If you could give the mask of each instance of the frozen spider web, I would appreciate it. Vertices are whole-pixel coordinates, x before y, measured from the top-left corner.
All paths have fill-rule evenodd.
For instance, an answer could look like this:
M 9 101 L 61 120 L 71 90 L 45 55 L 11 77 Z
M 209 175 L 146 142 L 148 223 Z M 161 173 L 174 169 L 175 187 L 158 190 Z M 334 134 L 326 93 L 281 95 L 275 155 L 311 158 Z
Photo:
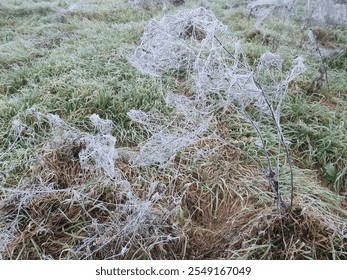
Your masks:
M 57 148 L 62 145 L 66 145 L 67 141 L 71 145 L 80 145 L 81 149 L 78 154 L 80 162 L 81 168 L 87 170 L 102 170 L 111 178 L 115 178 L 119 176 L 115 166 L 115 162 L 118 158 L 118 153 L 115 147 L 116 142 L 116 138 L 111 135 L 114 128 L 113 122 L 109 120 L 104 120 L 95 114 L 90 116 L 90 120 L 91 122 L 98 132 L 94 134 L 79 131 L 78 129 L 72 127 L 63 121 L 58 115 L 48 114 L 47 118 L 52 126 L 52 138 L 47 143 L 48 148 L 53 149 Z
M 201 140 L 201 136 L 206 132 L 211 123 L 211 117 L 208 112 L 198 110 L 195 106 L 195 102 L 182 95 L 170 94 L 167 98 L 167 104 L 174 107 L 174 113 L 167 116 L 162 113 L 157 111 L 145 112 L 137 110 L 131 110 L 128 114 L 131 120 L 142 125 L 151 133 L 151 137 L 139 145 L 140 149 L 140 153 L 133 160 L 133 165 L 146 166 L 157 163 L 164 166 L 172 162 L 177 152 L 182 150 L 188 146 L 196 143 Z

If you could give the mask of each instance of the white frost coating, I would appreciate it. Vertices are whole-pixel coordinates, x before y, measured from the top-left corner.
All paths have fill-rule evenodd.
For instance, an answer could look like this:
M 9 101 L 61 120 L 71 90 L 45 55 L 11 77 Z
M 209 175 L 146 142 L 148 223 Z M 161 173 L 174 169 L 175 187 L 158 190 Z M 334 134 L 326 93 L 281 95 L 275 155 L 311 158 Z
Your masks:
M 280 109 L 286 94 L 289 83 L 295 79 L 301 74 L 306 71 L 306 66 L 304 65 L 304 61 L 303 57 L 299 57 L 293 60 L 292 68 L 288 72 L 283 75 L 282 67 L 283 59 L 278 55 L 270 52 L 266 52 L 261 56 L 255 75 L 258 80 L 262 85 L 264 92 L 267 96 L 268 100 L 275 111 L 275 116 L 278 120 L 280 117 Z M 256 105 L 265 112 L 269 114 L 268 107 L 265 103 L 265 99 L 262 98 L 256 102 Z
M 293 64 L 292 68 L 288 74 L 284 82 L 286 86 L 292 81 L 298 77 L 301 74 L 307 70 L 306 66 L 304 64 L 304 58 L 300 56 L 293 60 Z
M 297 0 L 257 0 L 255 1 L 254 1 L 247 6 L 250 8 L 254 8 L 260 6 L 270 5 L 281 6 L 289 7 L 296 3 Z
M 299 19 L 307 21 L 311 21 L 315 24 L 326 25 L 347 24 L 347 2 L 339 0 L 267 0 L 256 0 L 247 5 L 252 12 L 253 10 L 256 17 L 256 22 L 255 27 L 259 29 L 264 20 L 269 16 L 275 12 L 285 19 L 290 16 Z M 303 5 L 306 8 L 303 10 Z
M 263 54 L 260 59 L 260 63 L 258 67 L 258 71 L 261 70 L 262 67 L 271 67 L 271 66 L 275 67 L 280 71 L 282 71 L 282 68 L 283 60 L 280 55 L 271 53 L 272 52 L 267 52 Z
M 271 5 L 276 4 L 277 0 L 258 0 L 254 1 L 247 6 L 250 8 L 254 8 L 258 6 L 267 5 Z
M 288 72 L 285 76 L 283 80 L 279 79 L 278 77 L 282 78 L 282 67 L 283 59 L 278 55 L 270 52 L 266 52 L 260 57 L 256 75 L 259 78 L 265 78 L 269 75 L 273 82 L 267 86 L 275 88 L 268 92 L 276 92 L 288 86 L 288 84 L 296 78 L 301 74 L 306 71 L 306 67 L 304 64 L 304 58 L 300 56 L 293 60 L 292 68 Z M 266 87 L 266 83 L 263 83 L 265 87 Z M 276 88 L 277 86 L 277 90 L 274 90 Z
M 48 114 L 46 117 L 53 127 L 52 132 L 53 133 L 51 141 L 49 141 L 47 145 L 52 149 L 57 148 L 65 141 L 75 145 L 81 145 L 82 148 L 79 153 L 79 157 L 81 168 L 90 170 L 91 169 L 103 170 L 110 178 L 115 178 L 118 174 L 115 166 L 115 162 L 118 157 L 118 153 L 115 147 L 116 138 L 109 134 L 113 131 L 114 125 L 112 121 L 102 119 L 96 114 L 91 115 L 89 119 L 98 131 L 98 134 L 94 135 L 89 133 L 82 132 L 70 126 L 61 119 L 58 115 Z
M 128 0 L 128 3 L 132 6 L 137 8 L 148 9 L 155 8 L 153 7 L 163 6 L 165 7 L 166 5 L 171 3 L 172 4 L 177 5 L 184 4 L 185 1 L 183 0 Z
M 63 121 L 61 119 L 58 115 L 52 114 L 47 114 L 46 116 L 48 120 L 51 124 L 53 127 L 54 128 L 62 127 L 63 126 L 67 124 Z
M 101 169 L 111 178 L 116 178 L 115 161 L 118 157 L 118 154 L 115 148 L 116 138 L 110 135 L 88 135 L 80 140 L 85 144 L 85 148 L 82 149 L 79 153 L 80 164 L 82 169 L 93 169 L 96 167 Z
M 207 55 L 199 55 L 195 63 L 192 75 L 192 79 L 194 80 L 197 94 L 200 99 L 211 99 L 211 96 L 218 100 L 220 106 L 226 106 L 233 102 L 238 102 L 242 107 L 247 106 L 252 99 L 258 99 L 260 92 L 253 82 L 252 78 L 253 74 L 250 70 L 246 62 L 245 56 L 239 43 L 228 30 L 224 30 L 224 33 L 220 33 L 217 38 L 211 38 L 210 45 L 205 47 Z
M 210 11 L 203 8 L 189 10 L 184 10 L 175 15 L 165 16 L 161 21 L 152 20 L 146 29 L 140 45 L 129 59 L 132 64 L 140 71 L 144 74 L 158 77 L 171 70 L 186 70 L 191 68 L 198 56 L 204 56 L 209 54 L 212 46 L 217 44 L 214 37 L 227 32 L 226 26 L 216 19 L 215 15 Z M 220 49 L 222 46 L 216 46 Z
M 260 29 L 261 25 L 267 17 L 277 10 L 281 12 L 283 18 L 287 18 L 295 4 L 296 4 L 297 0 L 257 0 L 248 4 L 248 8 L 252 10 L 256 10 L 255 12 L 256 20 L 255 27 L 256 29 Z
M 203 8 L 191 10 L 184 10 L 175 15 L 165 16 L 161 21 L 152 21 L 146 29 L 140 45 L 130 59 L 131 63 L 141 72 L 158 78 L 165 73 L 174 70 L 184 71 L 187 80 L 193 85 L 194 95 L 189 98 L 182 95 L 169 94 L 166 99 L 166 104 L 174 108 L 172 115 L 167 116 L 157 111 L 145 112 L 133 110 L 127 114 L 132 120 L 144 126 L 152 135 L 148 140 L 140 144 L 140 152 L 134 161 L 135 165 L 149 165 L 155 163 L 166 164 L 172 161 L 177 152 L 199 141 L 201 136 L 208 130 L 216 108 L 224 107 L 233 104 L 243 112 L 250 106 L 254 106 L 262 112 L 269 113 L 270 109 L 265 99 L 265 93 L 272 107 L 276 109 L 276 115 L 280 116 L 280 106 L 284 98 L 288 84 L 306 69 L 301 58 L 295 59 L 293 68 L 286 76 L 282 75 L 282 59 L 279 55 L 268 52 L 263 55 L 259 61 L 257 72 L 253 73 L 248 65 L 240 44 L 230 31 L 217 19 L 213 13 Z M 283 5 L 292 1 L 280 1 Z M 257 1 L 258 5 L 265 2 Z M 271 0 L 268 4 L 276 2 Z M 262 84 L 261 89 L 258 82 Z
M 261 26 L 261 25 L 266 18 L 273 12 L 276 7 L 274 6 L 269 6 L 271 7 L 260 9 L 257 13 L 257 20 L 256 18 L 255 28 L 259 30 Z
M 10 232 L 15 230 L 12 228 L 14 227 L 10 227 L 10 230 L 4 229 L 0 229 L 0 260 L 3 260 L 2 253 L 4 253 L 7 248 L 8 245 L 14 240 L 15 240 L 14 233 Z
M 226 105 L 235 100 L 248 103 L 253 99 L 259 99 L 259 91 L 253 82 L 252 73 L 247 65 L 246 59 L 239 42 L 226 26 L 219 21 L 212 12 L 202 8 L 190 10 L 184 10 L 175 15 L 165 16 L 161 21 L 152 21 L 146 29 L 140 45 L 129 59 L 132 64 L 141 72 L 158 78 L 165 73 L 174 70 L 182 70 L 189 79 L 193 80 L 195 88 L 196 96 L 203 104 L 213 96 L 214 101 L 219 100 L 219 105 Z
M 316 37 L 311 29 L 309 29 L 308 34 L 308 36 L 310 43 L 312 46 L 313 47 L 316 49 L 317 47 L 317 42 Z
M 318 0 L 312 0 L 307 2 L 306 10 L 308 15 L 313 19 L 313 21 L 319 24 L 326 24 L 330 25 L 341 24 L 347 24 L 347 2 L 341 3 L 343 1 L 325 0 L 326 1 Z
M 96 114 L 94 114 L 89 117 L 89 118 L 93 125 L 99 132 L 99 133 L 106 134 L 111 134 L 114 130 L 114 125 L 112 121 L 107 119 L 104 119 L 100 118 L 100 116 Z
M 14 118 L 12 121 L 11 125 L 10 134 L 16 137 L 20 136 L 28 127 L 27 125 L 21 122 L 18 118 Z
M 200 135 L 204 133 L 208 128 L 211 122 L 211 117 L 206 113 L 201 112 L 194 107 L 194 103 L 183 96 L 171 94 L 167 99 L 169 105 L 173 105 L 176 109 L 175 113 L 169 116 L 166 116 L 156 111 L 147 113 L 137 110 L 131 110 L 128 114 L 130 119 L 145 126 L 147 130 L 151 132 L 152 136 L 146 141 L 140 144 L 140 153 L 133 161 L 133 165 L 146 166 L 156 163 L 158 163 L 163 166 L 171 162 L 174 158 L 177 152 L 190 145 L 197 143 L 200 139 Z
M 82 143 L 84 147 L 79 153 L 80 164 L 82 169 L 91 169 L 95 168 L 103 170 L 110 178 L 114 178 L 119 177 L 119 173 L 115 166 L 115 162 L 119 156 L 117 151 L 115 147 L 116 142 L 116 138 L 113 136 L 111 134 L 114 129 L 114 125 L 112 121 L 107 119 L 102 119 L 96 114 L 92 114 L 89 118 L 92 123 L 99 132 L 97 135 L 88 134 L 81 138 L 80 142 Z

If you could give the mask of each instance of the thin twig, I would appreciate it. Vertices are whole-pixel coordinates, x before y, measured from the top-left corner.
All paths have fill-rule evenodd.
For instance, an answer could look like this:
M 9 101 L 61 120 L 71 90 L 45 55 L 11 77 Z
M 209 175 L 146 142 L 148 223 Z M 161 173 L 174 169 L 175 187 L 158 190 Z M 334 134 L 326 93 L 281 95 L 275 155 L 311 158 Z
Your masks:
M 254 127 L 261 142 L 261 145 L 267 160 L 268 168 L 267 167 L 267 172 L 264 172 L 265 177 L 268 179 L 269 185 L 275 193 L 276 195 L 277 200 L 280 204 L 279 205 L 283 204 L 282 203 L 282 198 L 279 189 L 279 183 L 277 179 L 276 173 L 272 166 L 269 154 L 265 144 L 265 141 L 262 135 L 261 131 L 258 126 L 253 120 L 249 114 L 244 110 L 243 111 L 243 112 L 252 125 Z
M 294 179 L 291 160 L 290 159 L 288 146 L 286 142 L 279 122 L 276 117 L 275 112 L 268 98 L 260 84 L 252 75 L 252 78 L 255 84 L 260 91 L 269 109 L 277 131 L 279 136 L 280 141 L 283 146 L 285 150 L 287 160 L 289 165 L 290 170 L 291 194 L 290 205 L 292 208 L 294 196 Z M 274 191 L 277 197 L 280 206 L 286 206 L 283 201 L 281 197 L 279 183 L 278 179 L 275 177 L 278 175 L 272 167 L 270 157 L 266 148 L 265 143 L 260 130 L 251 117 L 244 109 L 243 112 L 252 125 L 255 129 L 260 139 L 267 161 L 268 167 L 268 172 L 264 175 L 267 177 L 270 186 Z M 229 55 L 234 59 L 236 59 L 234 55 L 226 48 L 218 38 L 214 34 L 214 37 L 216 40 Z M 245 68 L 249 68 L 245 64 L 241 63 Z
M 319 77 L 318 77 L 312 82 L 311 86 L 311 90 L 313 90 L 314 87 L 317 82 L 326 80 L 327 84 L 328 90 L 330 90 L 330 84 L 328 78 L 328 68 L 325 62 L 325 60 L 320 49 L 317 39 L 314 33 L 310 28 L 309 30 L 309 37 L 312 43 L 314 44 L 315 50 L 318 54 L 320 58 L 320 64 L 321 64 L 318 71 L 319 73 Z
M 262 95 L 269 109 L 277 131 L 281 142 L 285 150 L 287 160 L 289 165 L 290 171 L 291 194 L 291 198 L 290 205 L 292 208 L 294 196 L 294 179 L 292 165 L 289 153 L 288 145 L 287 144 L 284 137 L 281 126 L 275 114 L 272 106 L 266 94 L 261 86 L 258 81 L 256 81 L 253 76 L 253 80 L 255 84 L 261 92 Z

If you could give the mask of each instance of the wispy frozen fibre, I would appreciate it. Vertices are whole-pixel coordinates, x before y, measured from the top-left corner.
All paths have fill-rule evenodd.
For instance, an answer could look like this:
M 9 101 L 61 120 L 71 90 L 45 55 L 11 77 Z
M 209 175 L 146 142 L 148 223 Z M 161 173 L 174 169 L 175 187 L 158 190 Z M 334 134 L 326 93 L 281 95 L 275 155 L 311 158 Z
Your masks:
M 175 15 L 169 15 L 160 20 L 152 20 L 147 27 L 142 38 L 140 46 L 136 48 L 134 53 L 129 60 L 138 70 L 145 74 L 158 77 L 171 70 L 186 70 L 191 68 L 201 50 L 201 42 L 212 35 L 216 29 L 225 28 L 215 17 L 212 12 L 201 8 L 192 10 L 184 10 Z
M 175 225 L 170 224 L 170 218 L 175 216 L 181 201 L 182 197 L 170 197 L 163 194 L 162 186 L 157 182 L 151 182 L 146 190 L 146 197 L 140 198 L 136 193 L 128 181 L 118 182 L 119 186 L 115 190 L 114 196 L 119 198 L 112 211 L 107 222 L 101 222 L 96 219 L 92 219 L 90 224 L 87 227 L 88 234 L 82 239 L 80 244 L 75 250 L 76 254 L 84 256 L 87 260 L 92 255 L 100 251 L 114 250 L 113 246 L 120 249 L 112 257 L 125 257 L 128 252 L 135 243 L 130 241 L 131 239 L 138 240 L 142 245 L 146 244 L 150 250 L 153 249 L 154 244 L 160 244 L 163 246 L 170 242 L 179 240 L 178 229 Z M 167 203 L 171 201 L 172 209 L 157 206 Z M 97 241 L 98 246 L 94 246 Z
M 94 114 L 90 116 L 90 121 L 99 132 L 95 135 L 88 133 L 82 132 L 68 125 L 56 115 L 48 114 L 47 117 L 53 128 L 53 139 L 47 143 L 51 146 L 60 142 L 69 141 L 76 145 L 80 145 L 81 149 L 78 155 L 79 157 L 81 168 L 86 170 L 97 169 L 104 171 L 110 178 L 114 178 L 117 174 L 115 166 L 115 162 L 118 158 L 118 154 L 115 146 L 116 142 L 116 138 L 111 135 L 114 127 L 113 121 L 101 119 L 98 115 Z
M 283 63 L 283 60 L 280 55 L 269 52 L 265 52 L 259 59 L 256 72 L 254 74 L 255 78 L 262 84 L 262 87 L 272 107 L 275 111 L 275 117 L 279 120 L 280 116 L 280 112 L 281 106 L 283 102 L 287 92 L 288 85 L 301 74 L 306 71 L 306 67 L 304 64 L 304 58 L 300 56 L 293 60 L 291 69 L 287 73 L 283 73 L 282 67 Z M 268 113 L 269 108 L 264 99 L 263 95 L 256 103 L 257 107 L 261 109 L 264 112 Z
M 96 133 L 82 131 L 63 120 L 58 115 L 41 113 L 32 108 L 14 118 L 11 130 L 15 139 L 31 137 L 38 138 L 34 129 L 28 130 L 34 125 L 42 128 L 44 134 L 37 143 L 37 153 L 32 157 L 31 176 L 23 180 L 14 188 L 0 186 L 1 199 L 0 204 L 0 259 L 7 258 L 9 253 L 23 237 L 23 235 L 50 239 L 55 224 L 60 231 L 60 225 L 52 220 L 62 221 L 63 226 L 78 219 L 84 222 L 83 230 L 85 233 L 74 246 L 66 250 L 62 249 L 60 258 L 77 258 L 81 259 L 100 258 L 129 258 L 140 248 L 146 248 L 146 254 L 152 250 L 158 251 L 158 246 L 164 247 L 170 243 L 179 241 L 179 228 L 171 222 L 180 207 L 184 192 L 174 194 L 166 191 L 170 188 L 160 182 L 150 181 L 146 189 L 139 191 L 120 172 L 116 165 L 118 151 L 115 146 L 116 138 L 111 135 L 114 125 L 112 121 L 93 114 L 89 119 L 95 128 Z M 100 172 L 81 172 L 81 170 L 101 171 L 108 176 L 100 176 Z M 182 104 L 186 102 L 170 100 L 171 103 Z M 42 258 L 52 258 L 48 255 Z
M 262 111 L 269 113 L 269 105 L 261 89 L 266 90 L 266 94 L 276 111 L 276 115 L 279 120 L 280 106 L 284 98 L 288 84 L 305 70 L 302 57 L 293 61 L 293 68 L 284 76 L 282 72 L 282 59 L 279 55 L 268 52 L 262 55 L 258 63 L 257 73 L 253 73 L 247 63 L 245 55 L 239 42 L 226 26 L 219 21 L 212 12 L 202 8 L 190 10 L 183 10 L 174 15 L 165 16 L 161 21 L 155 20 L 151 21 L 145 31 L 139 46 L 129 60 L 142 73 L 150 76 L 157 77 L 177 71 L 183 72 L 187 80 L 191 82 L 194 95 L 190 98 L 172 93 L 167 96 L 166 103 L 174 107 L 174 112 L 170 117 L 157 111 L 145 112 L 133 110 L 128 115 L 132 120 L 145 126 L 152 135 L 148 140 L 140 144 L 140 153 L 133 163 L 140 165 L 148 165 L 156 162 L 162 164 L 172 161 L 177 151 L 181 150 L 185 147 L 199 141 L 199 137 L 207 131 L 216 108 L 234 105 L 242 112 L 249 106 L 254 105 Z M 262 89 L 256 81 L 259 77 L 264 84 Z M 263 5 L 265 2 L 257 1 L 252 6 Z M 268 1 L 267 4 L 275 3 L 277 1 Z M 282 1 L 281 5 L 288 2 Z M 270 76 L 270 80 L 265 77 Z
M 167 4 L 180 5 L 185 3 L 185 0 L 128 0 L 128 2 L 131 6 L 139 8 L 146 9 L 156 8 L 159 6 L 165 5 Z
M 195 95 L 189 99 L 181 95 L 169 94 L 166 100 L 167 105 L 174 107 L 174 113 L 169 118 L 158 112 L 152 112 L 146 113 L 132 110 L 129 115 L 132 120 L 142 124 L 152 133 L 152 137 L 146 142 L 140 144 L 140 154 L 134 162 L 138 164 L 144 165 L 156 162 L 163 164 L 172 160 L 176 152 L 199 140 L 199 136 L 206 132 L 210 124 L 212 112 L 211 104 L 215 103 L 219 106 L 224 106 L 236 99 L 241 102 L 247 102 L 260 92 L 252 81 L 252 72 L 248 70 L 243 52 L 239 43 L 224 24 L 219 21 L 212 12 L 202 8 L 190 10 L 184 10 L 174 15 L 165 16 L 161 21 L 155 20 L 151 21 L 145 31 L 140 45 L 129 59 L 132 64 L 142 73 L 155 77 L 160 77 L 164 74 L 174 71 L 184 72 L 186 79 L 193 80 Z
M 326 25 L 347 24 L 347 2 L 343 0 L 268 0 L 254 0 L 247 6 L 256 17 L 255 29 L 260 29 L 262 24 L 265 20 L 268 17 L 275 13 L 281 17 L 283 21 L 284 21 L 290 17 L 298 19 L 303 21 L 321 25 Z
M 85 145 L 83 149 L 79 152 L 79 158 L 82 169 L 95 169 L 95 168 L 103 170 L 110 178 L 114 178 L 116 175 L 115 162 L 118 158 L 118 154 L 115 148 L 116 138 L 110 135 L 89 135 L 80 139 L 81 143 Z
M 260 29 L 262 24 L 264 20 L 276 10 L 279 11 L 284 19 L 288 17 L 290 12 L 294 6 L 296 4 L 297 0 L 257 0 L 248 4 L 248 8 L 255 11 L 256 21 L 255 25 L 256 29 Z
M 239 42 L 223 23 L 218 20 L 212 12 L 201 8 L 190 10 L 184 10 L 174 15 L 165 16 L 161 21 L 153 20 L 146 29 L 140 45 L 130 58 L 130 62 L 140 71 L 144 74 L 158 77 L 173 70 L 181 71 L 194 82 L 196 97 L 203 101 L 217 95 L 221 106 L 236 101 L 245 106 L 253 99 L 259 97 L 259 92 L 252 79 L 252 74 L 247 64 L 246 59 Z
M 139 155 L 134 159 L 133 164 L 141 166 L 145 166 L 157 163 L 164 166 L 172 162 L 177 152 L 188 146 L 196 143 L 200 140 L 200 136 L 207 130 L 211 122 L 211 117 L 208 112 L 198 110 L 195 102 L 181 95 L 171 94 L 167 96 L 167 104 L 173 106 L 175 110 L 174 113 L 167 116 L 157 111 L 152 111 L 147 113 L 137 110 L 131 110 L 128 115 L 132 121 L 142 124 L 151 133 L 151 137 L 139 145 L 140 151 Z
M 110 120 L 106 119 L 102 119 L 98 114 L 94 114 L 90 116 L 89 119 L 98 132 L 102 134 L 112 134 L 112 131 L 113 133 L 115 127 L 114 123 Z
M 317 0 L 307 0 L 307 6 L 306 8 L 308 16 L 309 14 L 315 23 L 322 24 L 334 25 L 337 24 L 347 24 L 347 2 L 339 0 L 323 0 L 325 1 Z

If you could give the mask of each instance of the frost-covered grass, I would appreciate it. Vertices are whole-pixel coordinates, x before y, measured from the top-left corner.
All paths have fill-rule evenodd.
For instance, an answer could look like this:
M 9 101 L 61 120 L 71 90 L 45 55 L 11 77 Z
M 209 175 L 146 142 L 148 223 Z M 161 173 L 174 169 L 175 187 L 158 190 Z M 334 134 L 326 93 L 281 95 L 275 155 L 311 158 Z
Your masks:
M 278 12 L 263 20 L 259 30 L 255 29 L 256 19 L 247 6 L 251 1 L 236 0 L 188 1 L 182 6 L 164 5 L 157 8 L 139 9 L 123 1 L 108 0 L 104 1 L 26 1 L 4 0 L 0 6 L 0 259 L 112 259 L 180 259 L 185 258 L 206 259 L 210 258 L 287 259 L 315 258 L 322 259 L 347 259 L 346 225 L 347 161 L 347 75 L 346 61 L 347 26 L 341 25 L 333 26 L 313 21 L 297 21 L 295 17 L 282 18 Z M 264 151 L 255 144 L 258 136 L 253 127 L 232 106 L 216 109 L 199 139 L 194 131 L 187 141 L 176 146 L 168 164 L 145 158 L 159 152 L 154 148 L 170 144 L 171 136 L 191 132 L 190 125 L 200 125 L 203 114 L 196 113 L 196 123 L 185 123 L 186 111 L 173 118 L 174 106 L 167 100 L 168 92 L 191 97 L 193 93 L 191 81 L 185 81 L 185 73 L 173 73 L 157 79 L 141 74 L 129 61 L 140 41 L 146 26 L 152 18 L 160 20 L 165 13 L 173 14 L 178 10 L 201 6 L 210 9 L 240 42 L 251 70 L 256 71 L 257 60 L 268 50 L 283 57 L 283 72 L 288 72 L 295 57 L 304 56 L 307 71 L 290 83 L 281 114 L 281 123 L 294 165 L 295 201 L 289 215 L 281 216 L 262 172 L 266 161 Z M 328 68 L 328 81 L 313 83 L 317 78 L 322 61 L 307 39 L 308 28 L 312 28 L 321 50 L 331 54 L 324 61 Z M 277 146 L 276 134 L 270 122 L 264 121 L 263 132 L 272 157 L 283 156 Z M 134 120 L 129 112 L 150 112 L 151 120 L 161 130 L 153 132 Z M 181 123 L 188 125 L 179 134 L 171 133 Z M 101 132 L 94 120 L 112 127 Z M 286 180 L 282 186 L 284 195 L 288 198 L 289 186 Z M 141 146 L 145 152 L 139 157 L 140 143 L 152 143 L 151 147 Z M 56 123 L 58 115 L 64 125 L 62 131 Z M 92 144 L 99 145 L 99 153 L 94 153 Z M 288 179 L 288 170 L 283 169 L 283 178 Z M 150 162 L 143 165 L 137 162 Z

